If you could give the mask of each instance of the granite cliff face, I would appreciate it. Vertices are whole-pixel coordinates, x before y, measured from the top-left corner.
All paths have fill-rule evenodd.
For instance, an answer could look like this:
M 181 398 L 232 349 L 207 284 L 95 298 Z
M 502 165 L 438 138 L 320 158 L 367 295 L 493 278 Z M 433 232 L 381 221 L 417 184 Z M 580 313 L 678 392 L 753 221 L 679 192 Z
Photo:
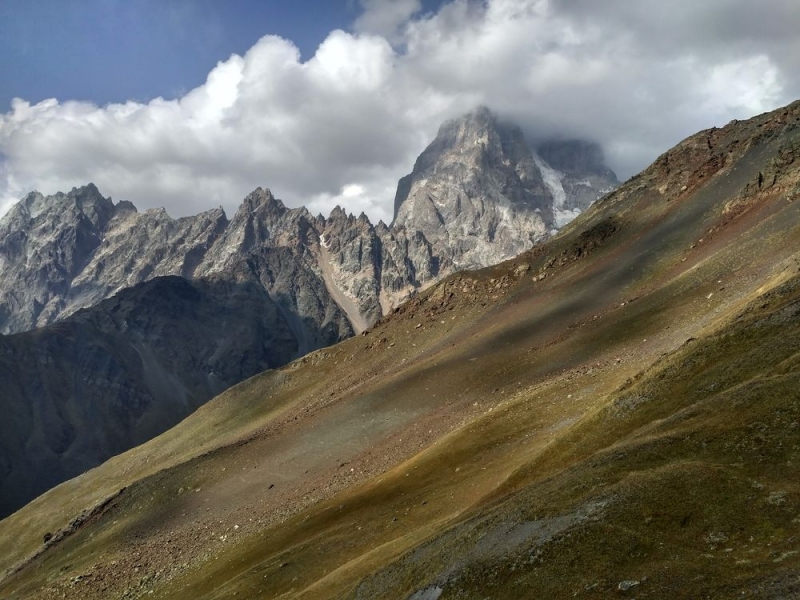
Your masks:
M 22 331 L 45 325 L 110 296 L 122 289 L 161 275 L 193 276 L 196 258 L 203 255 L 228 224 L 221 208 L 184 219 L 171 219 L 162 208 L 139 214 L 130 202 L 113 203 L 110 198 L 104 198 L 92 183 L 82 188 L 45 197 L 37 192 L 31 193 L 13 208 L 0 222 L 0 273 L 4 274 L 0 292 L 0 331 L 7 333 Z
M 412 173 L 401 180 L 395 202 L 395 216 L 392 226 L 394 230 L 420 231 L 428 241 L 438 259 L 438 273 L 446 273 L 465 268 L 477 268 L 499 262 L 518 254 L 544 238 L 553 226 L 553 198 L 518 128 L 500 124 L 486 108 L 480 108 L 461 119 L 444 123 L 434 141 L 417 160 Z
M 267 190 L 258 189 L 247 197 L 231 222 L 220 208 L 192 217 L 173 219 L 162 209 L 138 213 L 132 204 L 103 198 L 93 184 L 46 198 L 35 192 L 27 196 L 0 221 L 0 271 L 4 274 L 0 290 L 0 332 L 9 333 L 25 331 L 54 322 L 129 287 L 159 276 L 176 275 L 189 279 L 222 278 L 232 283 L 255 282 L 276 302 L 285 318 L 291 322 L 301 352 L 334 342 L 352 333 L 346 316 L 329 297 L 308 249 L 308 234 L 316 222 L 305 209 L 289 210 Z
M 206 250 L 193 275 L 202 278 L 213 276 L 258 282 L 280 309 L 298 341 L 298 356 L 320 347 L 329 345 L 351 335 L 353 331 L 346 313 L 336 302 L 328 290 L 318 261 L 319 223 L 305 208 L 289 209 L 268 190 L 258 188 L 247 197 L 216 242 Z

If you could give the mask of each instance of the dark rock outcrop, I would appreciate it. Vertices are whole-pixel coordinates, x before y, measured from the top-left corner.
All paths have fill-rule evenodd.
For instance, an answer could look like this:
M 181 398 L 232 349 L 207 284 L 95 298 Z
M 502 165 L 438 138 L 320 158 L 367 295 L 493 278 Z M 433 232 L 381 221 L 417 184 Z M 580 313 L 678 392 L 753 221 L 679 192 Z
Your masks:
M 582 140 L 551 140 L 538 145 L 536 152 L 543 164 L 539 163 L 543 172 L 547 177 L 553 189 L 557 222 L 557 226 L 561 226 L 589 207 L 594 202 L 604 195 L 614 190 L 619 184 L 616 174 L 606 166 L 603 150 L 598 144 Z M 548 173 L 549 168 L 553 173 Z

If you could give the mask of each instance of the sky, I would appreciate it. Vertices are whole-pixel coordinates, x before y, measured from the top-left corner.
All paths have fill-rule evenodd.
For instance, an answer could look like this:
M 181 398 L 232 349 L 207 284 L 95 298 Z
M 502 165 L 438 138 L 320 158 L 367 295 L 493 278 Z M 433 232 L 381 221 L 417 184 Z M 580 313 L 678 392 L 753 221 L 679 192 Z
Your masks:
M 800 98 L 800 3 L 795 0 L 635 0 L 201 0 L 0 0 L 0 214 L 33 189 L 49 195 L 94 181 L 105 196 L 132 201 L 140 210 L 164 206 L 175 218 L 222 206 L 231 217 L 246 194 L 259 186 L 269 188 L 289 206 L 305 205 L 314 213 L 329 214 L 334 205 L 390 223 L 397 180 L 411 170 L 415 159 L 435 136 L 439 124 L 484 104 L 504 119 L 520 125 L 530 143 L 554 137 L 588 139 L 602 144 L 609 164 L 623 180 L 639 171 L 663 152 L 693 132 L 768 111 Z

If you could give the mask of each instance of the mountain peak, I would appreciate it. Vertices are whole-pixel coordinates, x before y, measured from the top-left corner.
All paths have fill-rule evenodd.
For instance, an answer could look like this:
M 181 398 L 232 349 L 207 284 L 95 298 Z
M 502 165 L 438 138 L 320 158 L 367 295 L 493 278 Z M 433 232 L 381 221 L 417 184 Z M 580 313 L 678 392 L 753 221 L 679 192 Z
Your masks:
M 400 181 L 395 201 L 395 218 L 392 226 L 420 231 L 453 268 L 467 268 L 504 260 L 526 249 L 545 236 L 552 224 L 551 210 L 552 198 L 542 179 L 520 129 L 514 126 L 500 123 L 487 107 L 480 106 L 461 117 L 444 123 L 434 140 L 417 159 L 412 173 Z
M 439 128 L 437 136 L 432 145 L 435 150 L 451 148 L 458 146 L 477 145 L 482 142 L 486 145 L 491 139 L 507 133 L 499 131 L 505 128 L 499 124 L 496 117 L 487 106 L 480 106 L 458 118 L 447 121 Z
M 328 220 L 332 221 L 343 220 L 348 220 L 349 216 L 346 210 L 337 204 L 331 211 Z
M 99 199 L 105 199 L 100 193 L 98 187 L 92 182 L 90 182 L 80 187 L 76 186 L 66 195 L 76 197 L 85 197 L 89 198 L 91 197 Z
M 489 119 L 494 120 L 495 118 L 494 114 L 487 105 L 479 105 L 467 114 L 467 116 L 471 116 L 477 119 Z
M 44 199 L 43 195 L 37 191 L 32 191 L 23 198 L 14 208 L 18 207 L 29 216 L 34 214 L 43 207 L 42 203 Z
M 74 201 L 78 208 L 84 211 L 89 207 L 94 207 L 94 209 L 109 213 L 113 210 L 113 202 L 110 197 L 107 198 L 102 195 L 97 187 L 94 183 L 90 183 L 79 188 L 75 187 L 65 196 Z
M 257 187 L 254 191 L 247 195 L 240 206 L 238 213 L 251 214 L 265 210 L 282 213 L 288 210 L 282 201 L 278 199 L 274 196 L 269 188 L 265 188 Z
M 486 127 L 496 127 L 497 123 L 497 117 L 486 105 L 480 105 L 460 117 L 443 124 L 443 127 L 447 127 L 448 124 L 454 124 L 458 125 L 469 124 L 475 124 Z
M 540 145 L 540 153 L 534 156 L 519 127 L 499 120 L 487 106 L 479 106 L 459 118 L 448 121 L 441 126 L 436 137 L 415 162 L 412 173 L 400 180 L 395 199 L 393 227 L 420 231 L 439 253 L 449 254 L 453 268 L 467 268 L 502 261 L 525 250 L 571 220 L 598 198 L 618 184 L 615 174 L 605 165 L 602 148 L 596 143 L 580 140 L 555 141 Z

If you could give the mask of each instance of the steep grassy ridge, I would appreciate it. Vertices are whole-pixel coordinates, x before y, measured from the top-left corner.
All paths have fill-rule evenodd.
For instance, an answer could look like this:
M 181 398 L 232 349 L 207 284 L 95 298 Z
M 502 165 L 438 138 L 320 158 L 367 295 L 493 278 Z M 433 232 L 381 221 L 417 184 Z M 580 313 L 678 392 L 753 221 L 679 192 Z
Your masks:
M 800 534 L 798 474 L 800 326 L 800 103 L 786 109 L 691 137 L 539 248 L 495 268 L 452 276 L 408 303 L 361 336 L 320 351 L 233 388 L 160 437 L 54 489 L 0 523 L 2 597 L 175 598 L 283 597 L 288 598 L 606 597 L 613 592 L 645 597 L 791 596 L 800 557 L 793 548 Z

